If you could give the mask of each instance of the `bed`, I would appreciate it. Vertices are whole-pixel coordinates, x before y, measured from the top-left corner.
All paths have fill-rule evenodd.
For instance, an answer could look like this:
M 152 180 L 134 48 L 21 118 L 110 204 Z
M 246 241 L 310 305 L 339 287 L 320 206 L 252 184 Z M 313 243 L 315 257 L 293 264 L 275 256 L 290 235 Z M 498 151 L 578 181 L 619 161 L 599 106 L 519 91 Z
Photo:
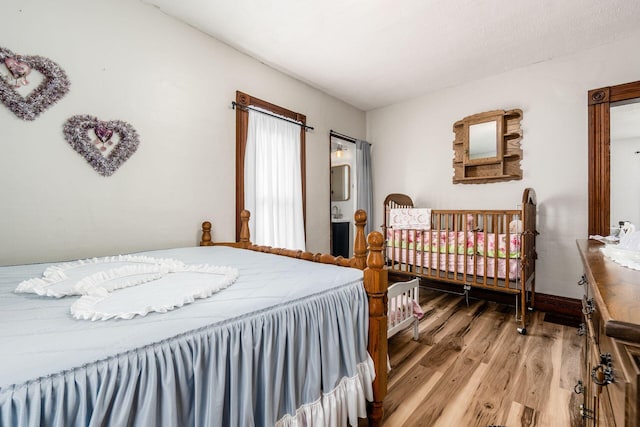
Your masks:
M 518 209 L 508 210 L 441 210 L 416 208 L 409 196 L 398 193 L 388 195 L 384 201 L 384 224 L 386 267 L 390 273 L 402 277 L 416 277 L 431 281 L 461 285 L 465 294 L 473 287 L 515 295 L 517 331 L 526 335 L 526 312 L 533 309 L 535 293 L 536 227 L 536 196 L 533 189 L 528 188 L 523 191 L 522 203 Z
M 205 223 L 200 247 L 172 249 L 135 254 L 136 259 L 170 260 L 188 265 L 221 265 L 237 271 L 236 281 L 207 298 L 193 300 L 167 311 L 100 321 L 78 320 L 71 316 L 74 297 L 51 298 L 43 295 L 14 293 L 15 287 L 62 265 L 38 264 L 0 268 L 0 426 L 94 426 L 283 425 L 357 425 L 359 417 L 369 416 L 370 425 L 379 425 L 382 417 L 382 401 L 386 392 L 386 273 L 383 269 L 382 235 L 373 232 L 368 238 L 370 252 L 365 251 L 364 224 L 367 216 L 361 211 L 356 214 L 357 233 L 354 258 L 348 259 L 326 255 L 253 246 L 248 239 L 248 212 L 243 212 L 241 242 L 218 244 L 211 242 L 211 224 Z M 161 287 L 181 286 L 163 279 L 113 291 L 123 301 L 132 302 L 145 285 L 156 294 Z M 95 267 L 89 262 L 70 264 Z

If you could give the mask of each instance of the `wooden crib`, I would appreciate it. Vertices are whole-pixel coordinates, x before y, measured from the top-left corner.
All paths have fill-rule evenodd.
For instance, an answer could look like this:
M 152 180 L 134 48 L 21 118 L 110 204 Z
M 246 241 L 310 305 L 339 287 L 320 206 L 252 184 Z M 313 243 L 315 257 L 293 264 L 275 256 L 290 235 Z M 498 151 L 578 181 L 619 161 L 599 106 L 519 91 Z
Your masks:
M 533 189 L 527 187 L 523 194 L 521 208 L 512 210 L 415 210 L 410 196 L 402 194 L 391 194 L 384 200 L 384 215 L 383 234 L 386 238 L 385 247 L 387 269 L 393 274 L 461 285 L 466 293 L 473 287 L 513 294 L 516 298 L 516 317 L 518 333 L 526 334 L 526 312 L 533 309 L 535 296 L 536 224 L 536 197 Z M 420 221 L 416 224 L 401 220 L 414 217 L 417 213 L 429 217 L 430 221 Z

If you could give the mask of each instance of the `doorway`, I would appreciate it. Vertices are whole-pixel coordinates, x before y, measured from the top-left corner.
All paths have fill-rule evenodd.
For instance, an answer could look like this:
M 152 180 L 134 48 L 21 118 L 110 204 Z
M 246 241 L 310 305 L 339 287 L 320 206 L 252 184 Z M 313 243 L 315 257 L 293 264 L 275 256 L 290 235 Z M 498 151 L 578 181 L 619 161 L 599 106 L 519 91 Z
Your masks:
M 353 242 L 354 234 L 353 217 L 356 210 L 356 202 L 357 198 L 356 189 L 356 161 L 355 138 L 330 131 L 330 165 L 331 169 L 330 190 L 331 246 L 331 254 L 335 256 L 342 256 L 346 258 L 353 256 Z

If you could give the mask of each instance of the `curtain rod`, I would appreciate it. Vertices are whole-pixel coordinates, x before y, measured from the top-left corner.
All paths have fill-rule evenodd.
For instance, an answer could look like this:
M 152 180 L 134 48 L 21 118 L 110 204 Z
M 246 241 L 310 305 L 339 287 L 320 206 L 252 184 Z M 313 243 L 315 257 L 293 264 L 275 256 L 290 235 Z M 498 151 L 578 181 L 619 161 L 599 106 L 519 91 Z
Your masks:
M 314 130 L 314 128 L 303 123 L 284 117 L 265 111 L 247 106 L 241 105 L 232 100 L 232 107 L 233 109 L 237 108 L 245 110 L 251 110 L 283 120 L 303 127 L 305 131 Z
M 330 136 L 334 136 L 347 142 L 356 143 L 356 138 L 350 137 L 346 135 L 342 134 L 339 133 L 332 130 L 330 130 Z

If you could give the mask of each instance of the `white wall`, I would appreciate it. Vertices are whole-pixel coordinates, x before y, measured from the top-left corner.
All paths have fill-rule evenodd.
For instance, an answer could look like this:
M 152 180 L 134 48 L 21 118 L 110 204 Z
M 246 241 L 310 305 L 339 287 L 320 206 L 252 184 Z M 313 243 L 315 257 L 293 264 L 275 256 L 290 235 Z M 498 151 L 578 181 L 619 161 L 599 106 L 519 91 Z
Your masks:
M 372 155 L 376 211 L 375 225 L 381 221 L 383 199 L 387 193 L 400 192 L 410 195 L 418 206 L 437 208 L 510 209 L 520 203 L 523 188 L 534 187 L 538 197 L 538 255 L 536 280 L 537 290 L 544 293 L 578 298 L 582 292 L 575 284 L 581 273 L 581 266 L 575 243 L 575 239 L 587 237 L 588 204 L 587 133 L 587 90 L 605 86 L 640 80 L 640 56 L 635 54 L 640 43 L 640 31 L 632 37 L 566 58 L 540 63 L 481 80 L 443 90 L 411 100 L 367 113 L 367 139 L 373 143 Z M 503 183 L 454 185 L 452 159 L 453 123 L 469 115 L 491 110 L 519 108 L 523 110 L 523 180 Z
M 59 260 L 197 244 L 199 224 L 207 218 L 214 223 L 214 240 L 234 240 L 235 192 L 235 112 L 229 108 L 237 89 L 306 115 L 315 132 L 307 133 L 307 248 L 313 252 L 329 250 L 329 129 L 335 129 L 358 138 L 365 135 L 365 113 L 264 65 L 142 3 L 129 0 L 27 2 L 20 0 L 3 0 L 0 44 L 18 54 L 45 56 L 57 62 L 68 74 L 72 85 L 69 94 L 33 122 L 24 122 L 0 105 L 0 264 Z M 91 114 L 105 120 L 118 119 L 131 123 L 138 131 L 141 143 L 137 152 L 110 178 L 101 177 L 62 138 L 62 124 L 75 114 Z

